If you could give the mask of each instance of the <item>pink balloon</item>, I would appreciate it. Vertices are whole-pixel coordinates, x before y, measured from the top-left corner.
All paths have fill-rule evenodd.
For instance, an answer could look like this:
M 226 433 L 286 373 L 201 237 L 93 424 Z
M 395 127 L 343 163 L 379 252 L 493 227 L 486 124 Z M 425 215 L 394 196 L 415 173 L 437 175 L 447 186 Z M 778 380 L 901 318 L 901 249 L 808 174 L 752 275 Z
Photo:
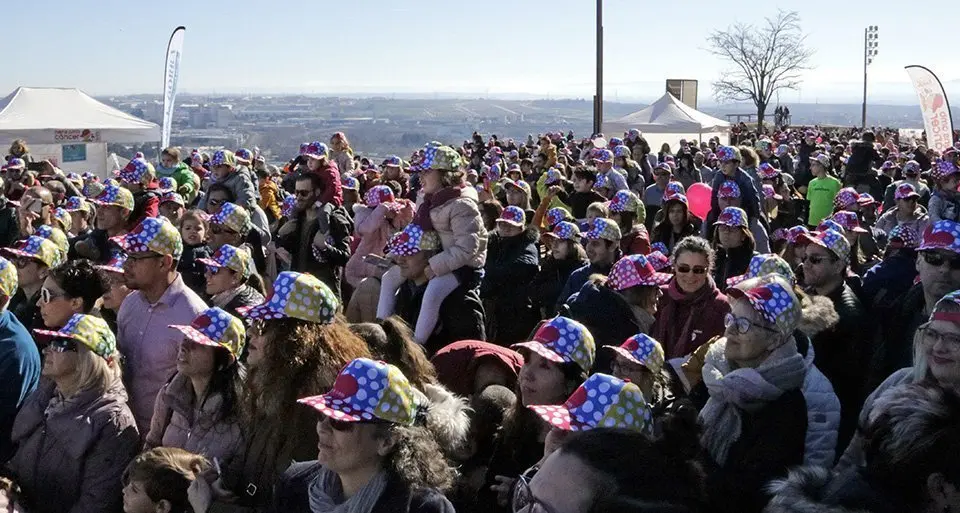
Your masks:
M 703 183 L 696 183 L 691 185 L 687 191 L 687 197 L 689 205 L 689 211 L 702 220 L 705 220 L 710 210 L 712 190 L 709 186 Z

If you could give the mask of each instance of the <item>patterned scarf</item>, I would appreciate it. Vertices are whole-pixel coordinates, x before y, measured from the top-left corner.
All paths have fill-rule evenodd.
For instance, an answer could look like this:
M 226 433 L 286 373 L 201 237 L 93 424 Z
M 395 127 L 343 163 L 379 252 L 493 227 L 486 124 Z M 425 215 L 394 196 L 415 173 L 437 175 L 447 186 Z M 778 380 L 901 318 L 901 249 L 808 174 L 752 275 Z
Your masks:
M 462 187 L 456 186 L 452 187 L 446 187 L 434 193 L 424 195 L 423 199 L 416 212 L 413 223 L 419 226 L 425 231 L 430 231 L 434 230 L 430 213 L 434 207 L 441 206 L 449 201 L 460 197 L 463 191 Z
M 385 490 L 387 483 L 387 477 L 386 472 L 381 470 L 371 478 L 369 482 L 348 499 L 344 500 L 341 482 L 338 475 L 324 467 L 310 484 L 308 492 L 310 509 L 311 513 L 370 513 Z

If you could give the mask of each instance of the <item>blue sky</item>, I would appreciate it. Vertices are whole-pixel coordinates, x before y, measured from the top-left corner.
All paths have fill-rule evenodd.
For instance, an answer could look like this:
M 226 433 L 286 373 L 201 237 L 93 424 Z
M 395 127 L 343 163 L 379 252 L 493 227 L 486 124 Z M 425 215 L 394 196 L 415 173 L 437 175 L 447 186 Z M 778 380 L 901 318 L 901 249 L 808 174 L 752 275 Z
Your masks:
M 288 0 L 99 1 L 33 0 L 8 8 L 4 32 L 8 58 L 7 73 L 0 74 L 0 91 L 10 91 L 19 85 L 78 87 L 93 94 L 160 93 L 165 45 L 172 29 L 181 24 L 187 27 L 180 92 L 262 93 L 266 92 L 363 93 L 457 92 L 490 95 L 525 93 L 553 97 L 588 97 L 593 93 L 594 0 L 479 0 L 354 0 L 350 1 Z M 801 92 L 782 94 L 782 102 L 857 100 L 861 96 L 863 27 L 873 24 L 880 26 L 880 53 L 870 70 L 871 100 L 904 103 L 915 101 L 902 66 L 922 63 L 938 73 L 949 93 L 960 94 L 960 54 L 951 48 L 952 32 L 940 20 L 958 19 L 960 3 L 938 0 L 905 4 L 884 0 L 870 3 L 809 0 L 786 4 L 799 11 L 815 55 Z M 607 99 L 649 99 L 660 95 L 666 78 L 700 79 L 702 102 L 709 93 L 709 84 L 724 68 L 704 50 L 707 32 L 738 22 L 758 22 L 777 11 L 773 2 L 742 0 L 732 9 L 694 0 L 682 15 L 677 9 L 681 2 L 610 0 L 605 1 L 606 93 Z

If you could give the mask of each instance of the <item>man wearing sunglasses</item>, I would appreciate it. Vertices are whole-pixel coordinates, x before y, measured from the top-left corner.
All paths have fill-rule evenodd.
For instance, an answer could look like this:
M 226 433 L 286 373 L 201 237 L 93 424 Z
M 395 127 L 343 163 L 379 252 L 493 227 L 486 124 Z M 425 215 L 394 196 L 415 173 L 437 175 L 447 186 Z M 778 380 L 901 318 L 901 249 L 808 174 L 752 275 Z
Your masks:
M 913 365 L 913 340 L 919 326 L 927 321 L 934 305 L 950 292 L 960 289 L 960 223 L 948 220 L 941 220 L 927 226 L 923 233 L 916 264 L 920 280 L 905 295 L 900 303 L 900 310 L 884 322 L 882 343 L 870 381 L 870 385 L 876 385 L 895 371 Z
M 36 389 L 39 379 L 41 364 L 39 352 L 30 334 L 7 307 L 18 288 L 17 271 L 13 263 L 0 257 L 0 382 L 4 383 L 0 390 L 0 459 L 7 460 L 12 452 L 11 432 L 14 420 L 26 397 Z
M 41 186 L 37 186 L 29 188 L 25 191 L 20 201 L 20 208 L 18 209 L 19 231 L 19 238 L 26 237 L 32 235 L 38 226 L 45 225 L 51 225 L 52 221 L 53 203 L 53 196 L 49 190 Z

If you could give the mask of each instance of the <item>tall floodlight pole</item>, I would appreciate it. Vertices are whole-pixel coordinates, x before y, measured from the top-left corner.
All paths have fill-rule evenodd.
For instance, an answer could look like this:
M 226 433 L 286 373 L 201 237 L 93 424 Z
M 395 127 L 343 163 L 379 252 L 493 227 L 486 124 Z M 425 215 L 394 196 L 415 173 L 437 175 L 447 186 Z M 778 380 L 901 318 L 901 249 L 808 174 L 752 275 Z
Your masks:
M 867 97 L 867 73 L 868 67 L 876 56 L 878 52 L 878 26 L 871 25 L 865 29 L 864 46 L 864 66 L 863 93 L 862 116 L 862 121 L 861 125 L 862 129 L 866 129 Z
M 594 103 L 593 132 L 598 133 L 602 132 L 603 102 L 603 35 L 602 12 L 602 0 L 597 0 L 596 5 L 596 71 Z

